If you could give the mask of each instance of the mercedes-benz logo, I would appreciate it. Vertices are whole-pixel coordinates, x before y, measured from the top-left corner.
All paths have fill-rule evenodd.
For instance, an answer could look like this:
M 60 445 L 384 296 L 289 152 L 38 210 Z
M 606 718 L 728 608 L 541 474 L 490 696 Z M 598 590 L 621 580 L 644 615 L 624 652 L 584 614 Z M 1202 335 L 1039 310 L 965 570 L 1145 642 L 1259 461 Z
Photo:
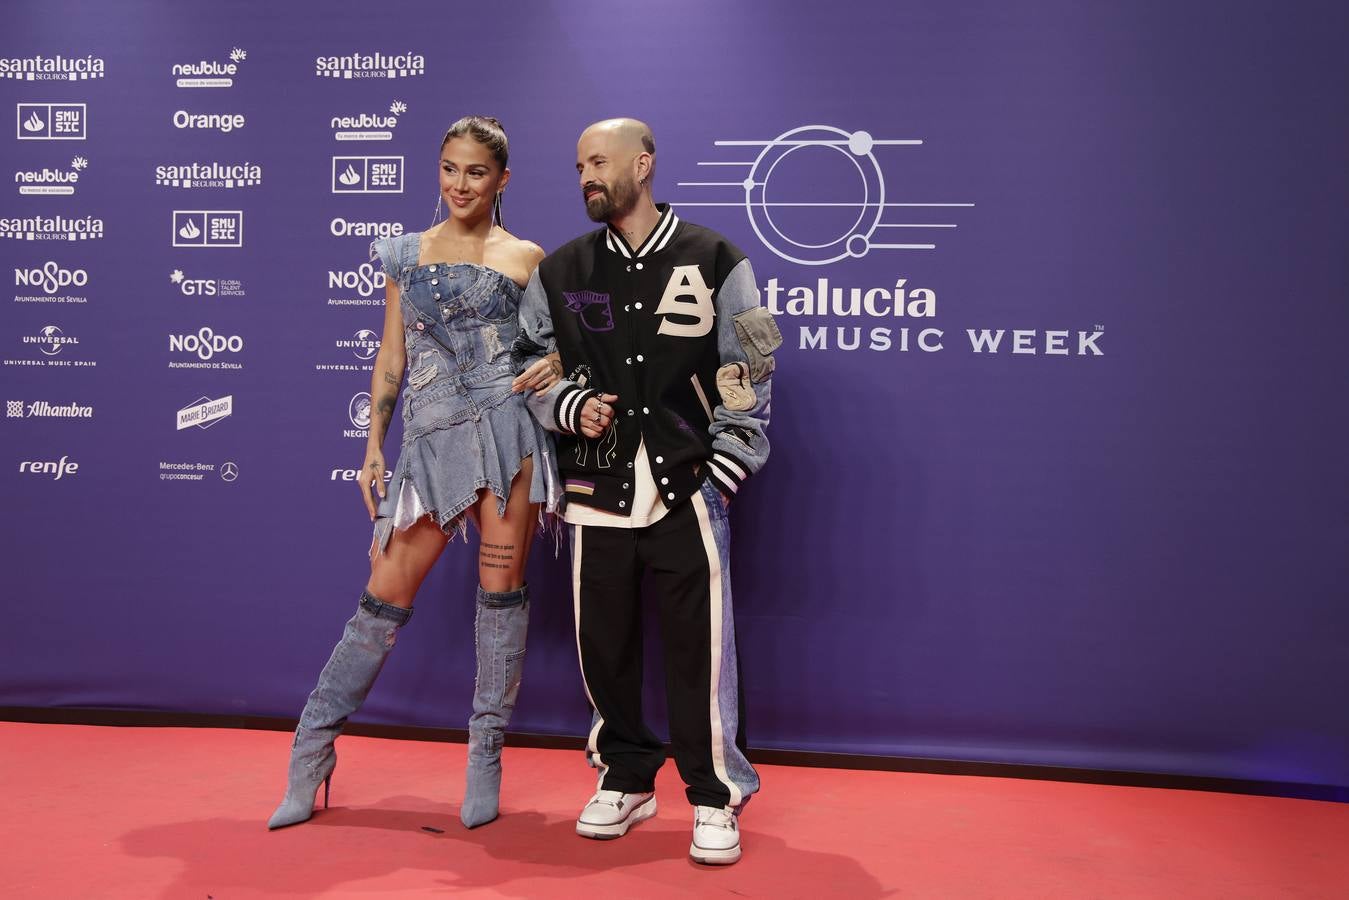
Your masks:
M 239 470 L 237 464 L 232 461 L 227 461 L 220 467 L 220 477 L 226 482 L 233 482 L 239 477 Z

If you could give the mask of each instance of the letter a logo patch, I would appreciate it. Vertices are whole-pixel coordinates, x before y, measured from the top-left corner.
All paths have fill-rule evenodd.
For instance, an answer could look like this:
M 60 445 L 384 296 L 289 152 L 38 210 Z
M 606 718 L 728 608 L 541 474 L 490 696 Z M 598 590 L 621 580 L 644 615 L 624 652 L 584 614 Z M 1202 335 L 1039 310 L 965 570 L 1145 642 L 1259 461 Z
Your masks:
M 674 266 L 672 274 L 655 313 L 664 317 L 657 334 L 681 337 L 702 337 L 712 330 L 715 312 L 712 301 L 712 291 L 706 284 L 697 265 Z M 671 316 L 678 316 L 682 321 L 674 321 Z

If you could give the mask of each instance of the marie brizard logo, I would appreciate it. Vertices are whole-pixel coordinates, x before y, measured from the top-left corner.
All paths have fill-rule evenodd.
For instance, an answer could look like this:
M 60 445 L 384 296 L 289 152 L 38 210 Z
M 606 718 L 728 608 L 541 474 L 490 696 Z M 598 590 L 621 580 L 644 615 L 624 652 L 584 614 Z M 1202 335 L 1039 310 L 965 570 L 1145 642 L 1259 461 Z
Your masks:
M 16 104 L 16 139 L 21 140 L 85 140 L 87 136 L 87 107 L 85 103 L 21 103 Z

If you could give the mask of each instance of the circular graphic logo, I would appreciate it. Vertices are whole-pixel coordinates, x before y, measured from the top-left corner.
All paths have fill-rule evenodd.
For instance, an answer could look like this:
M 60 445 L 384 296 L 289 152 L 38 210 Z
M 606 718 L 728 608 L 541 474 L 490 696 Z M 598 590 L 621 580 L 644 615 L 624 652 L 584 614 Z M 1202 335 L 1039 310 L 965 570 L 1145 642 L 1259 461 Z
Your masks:
M 53 325 L 47 325 L 41 329 L 40 334 L 43 340 L 40 346 L 41 352 L 49 356 L 53 356 L 60 353 L 63 343 L 60 339 L 63 333 L 60 327 Z
M 353 352 L 357 359 L 364 360 L 371 360 L 377 355 L 379 347 L 379 335 L 374 331 L 367 329 L 362 329 L 354 335 Z
M 226 483 L 235 481 L 239 476 L 239 470 L 237 464 L 232 461 L 226 461 L 220 468 L 220 476 Z
M 350 402 L 348 411 L 350 421 L 353 427 L 359 429 L 367 429 L 371 421 L 371 394 L 364 392 L 355 394 Z

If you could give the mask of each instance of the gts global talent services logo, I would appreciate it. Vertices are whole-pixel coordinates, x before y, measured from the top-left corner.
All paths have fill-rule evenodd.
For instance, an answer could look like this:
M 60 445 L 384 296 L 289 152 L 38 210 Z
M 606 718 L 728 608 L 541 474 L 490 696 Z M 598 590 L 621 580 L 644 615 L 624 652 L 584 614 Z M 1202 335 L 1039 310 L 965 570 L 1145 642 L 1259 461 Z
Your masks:
M 396 99 L 389 107 L 387 113 L 371 113 L 363 112 L 355 116 L 333 116 L 330 124 L 337 141 L 390 141 L 393 137 L 393 129 L 397 127 L 401 115 L 407 111 L 407 104 Z
M 169 277 L 170 281 L 175 284 L 184 296 L 194 297 L 198 296 L 211 297 L 244 296 L 245 292 L 241 281 L 233 279 L 206 279 L 189 277 L 181 270 L 174 270 Z
M 174 210 L 173 215 L 172 246 L 191 248 L 235 248 L 243 246 L 243 213 L 239 210 Z
M 68 170 L 45 168 L 41 169 L 16 172 L 14 177 L 20 195 L 31 196 L 68 196 L 74 194 L 82 172 L 88 167 L 89 161 L 80 155 L 72 159 Z
M 0 58 L 0 78 L 28 81 L 76 81 L 102 78 L 105 74 L 105 60 L 91 55 L 82 57 L 67 57 L 58 54 L 54 56 L 39 55 L 25 58 Z
M 21 102 L 16 104 L 16 138 L 20 140 L 85 140 L 87 136 L 87 107 L 85 103 L 27 103 Z
M 88 302 L 87 295 L 73 293 L 70 289 L 87 287 L 89 280 L 88 272 L 81 268 L 66 268 L 51 259 L 39 266 L 31 267 L 18 267 L 14 268 L 16 292 L 15 302 L 26 303 L 72 303 L 83 304 Z
M 172 70 L 176 86 L 180 88 L 227 88 L 232 87 L 241 65 L 247 58 L 247 51 L 235 46 L 228 55 L 228 61 L 204 60 L 173 65 Z
M 413 77 L 425 74 L 425 59 L 423 55 L 410 52 L 399 54 L 388 54 L 376 52 L 369 54 L 358 53 L 345 56 L 318 56 L 315 61 L 315 73 L 320 77 L 347 79 Z

